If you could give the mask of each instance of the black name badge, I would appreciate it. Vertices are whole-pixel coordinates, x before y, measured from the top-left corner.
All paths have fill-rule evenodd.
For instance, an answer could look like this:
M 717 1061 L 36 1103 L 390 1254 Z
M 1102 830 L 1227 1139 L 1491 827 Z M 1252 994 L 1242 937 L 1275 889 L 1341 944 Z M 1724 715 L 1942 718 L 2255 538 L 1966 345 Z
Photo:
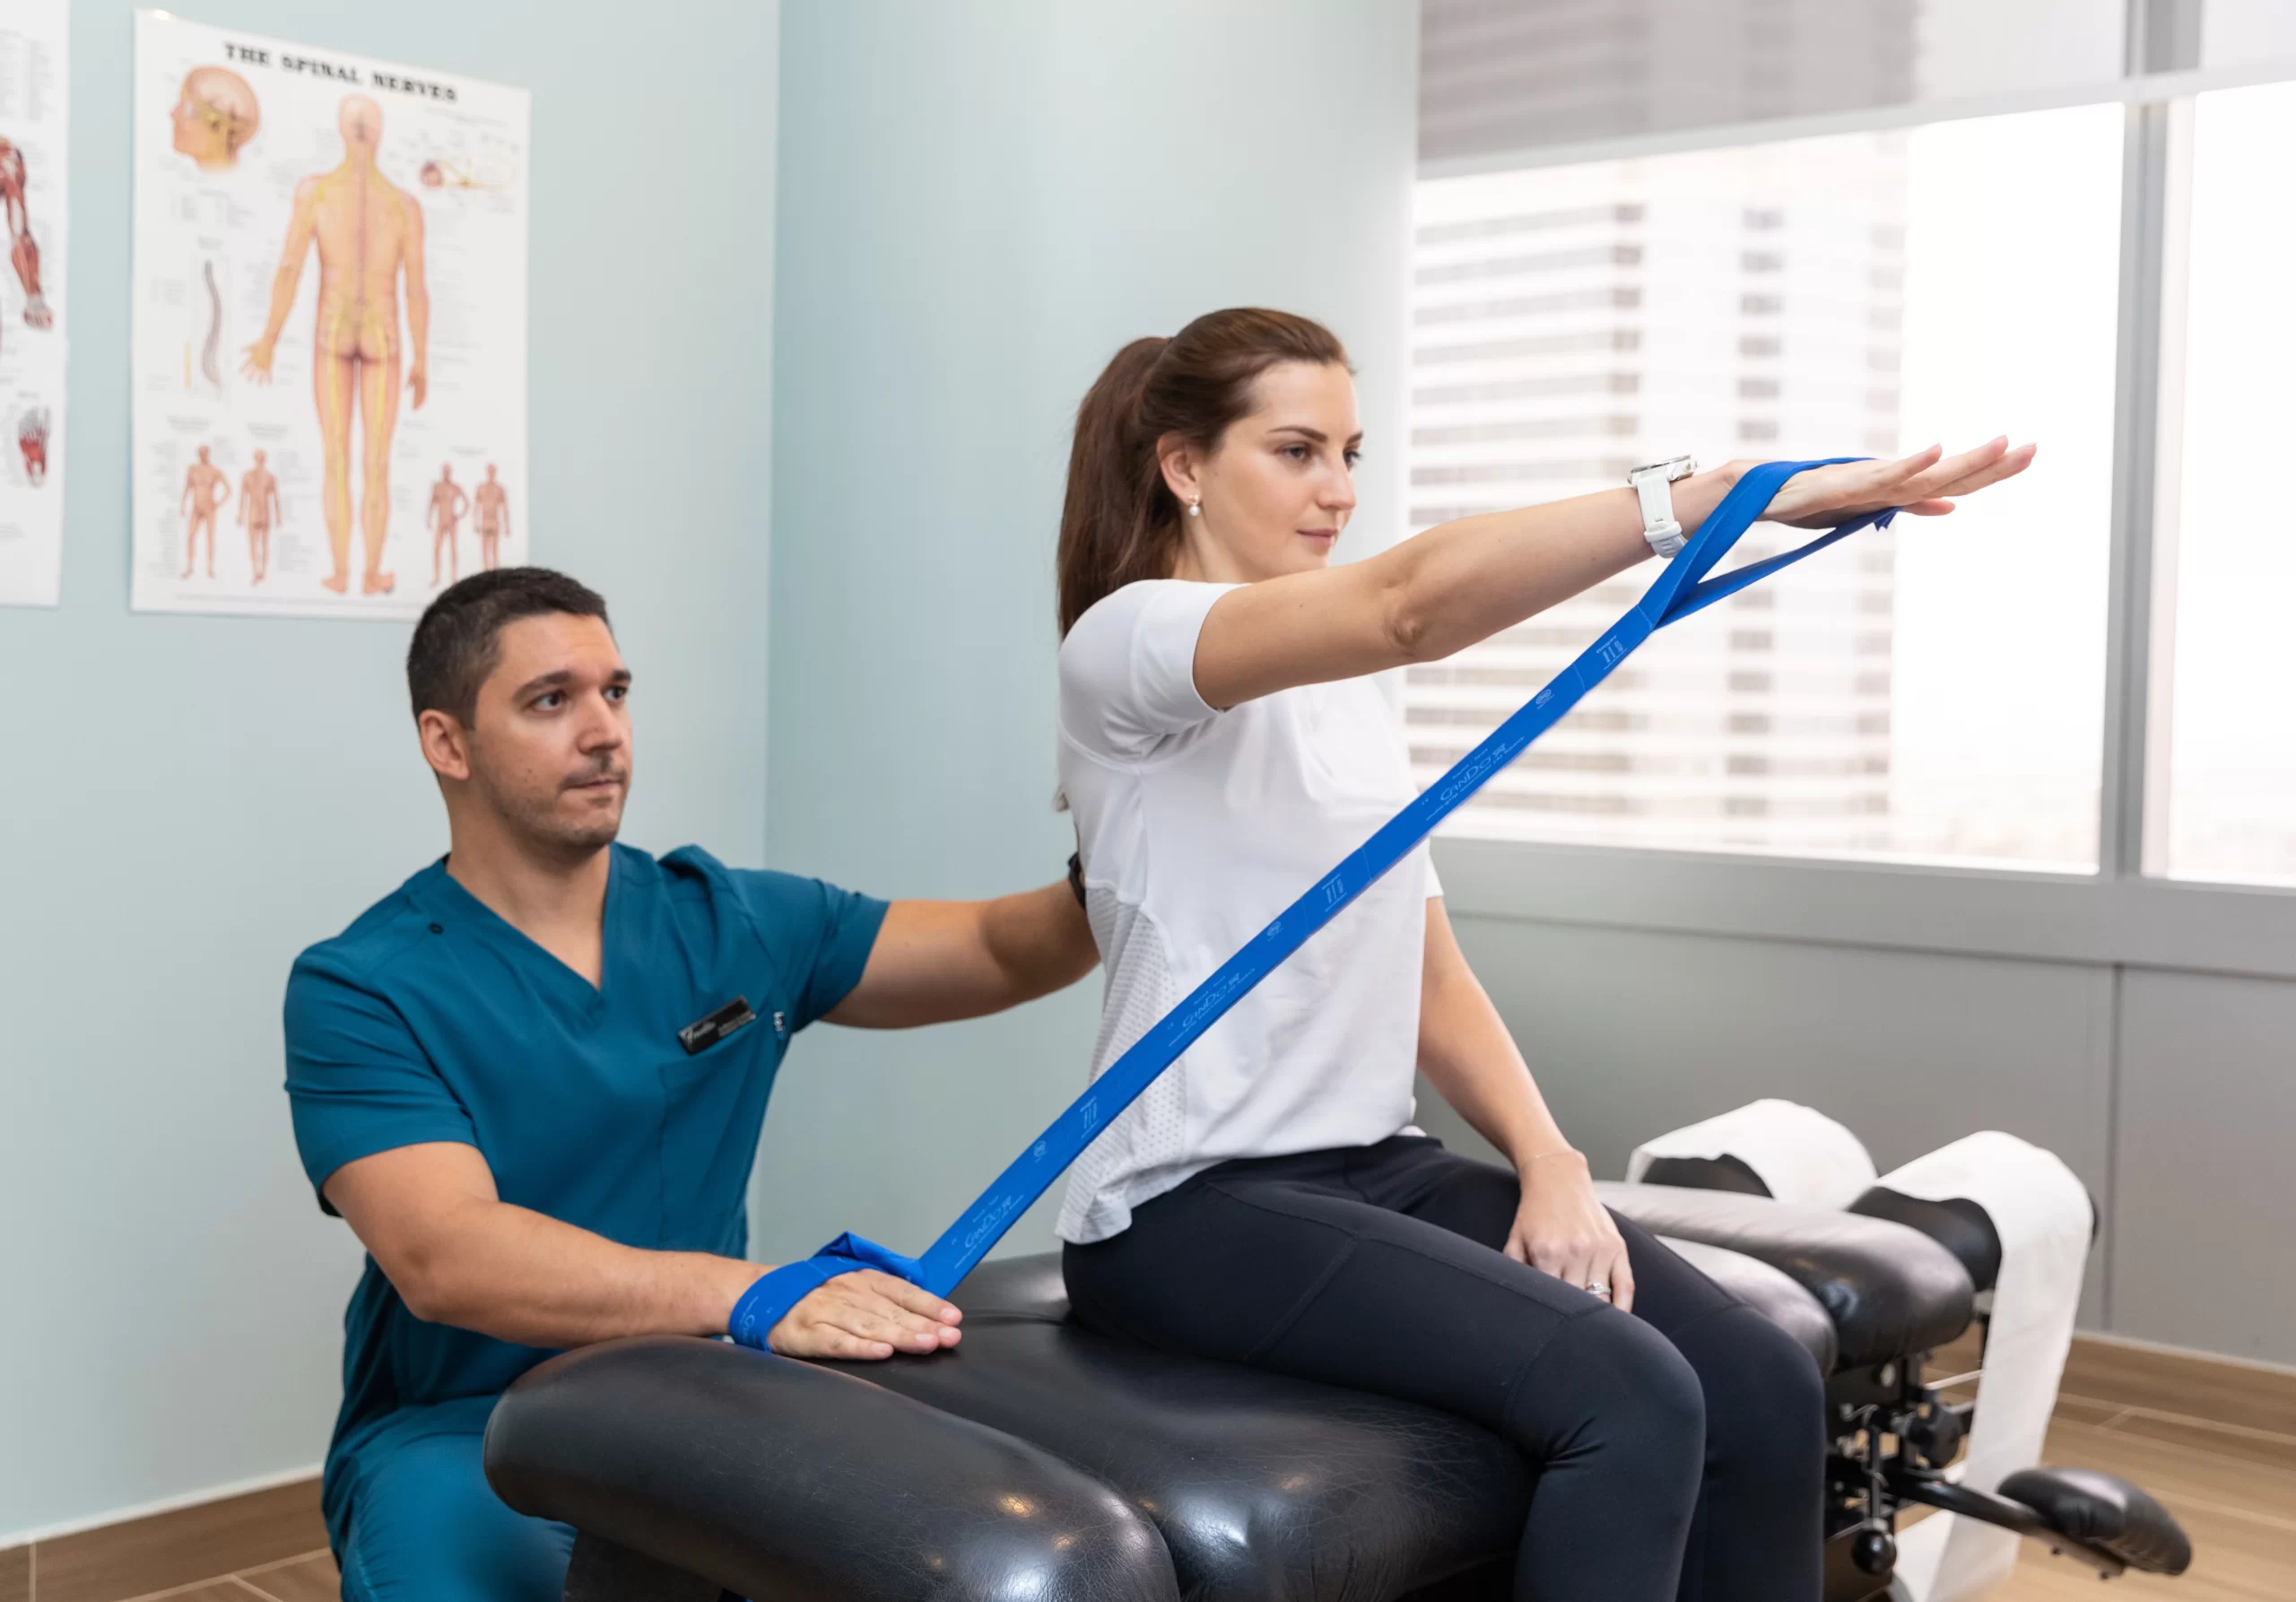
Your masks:
M 754 1021 L 756 1015 L 744 997 L 738 997 L 678 1031 L 677 1037 L 687 1055 L 698 1055 L 733 1032 Z

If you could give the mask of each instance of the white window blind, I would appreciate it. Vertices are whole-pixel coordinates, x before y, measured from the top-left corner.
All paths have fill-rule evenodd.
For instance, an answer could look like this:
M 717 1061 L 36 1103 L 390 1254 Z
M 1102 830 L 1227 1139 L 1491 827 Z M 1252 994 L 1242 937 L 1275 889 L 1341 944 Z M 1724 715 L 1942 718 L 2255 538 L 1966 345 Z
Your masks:
M 1422 0 L 1421 160 L 1431 167 L 1601 139 L 2005 93 L 2109 84 L 2120 76 L 2126 52 L 2124 7 L 2109 0 Z M 2228 58 L 2271 48 L 2286 0 L 2210 0 L 2210 8 L 2232 7 L 2211 34 L 2212 47 Z

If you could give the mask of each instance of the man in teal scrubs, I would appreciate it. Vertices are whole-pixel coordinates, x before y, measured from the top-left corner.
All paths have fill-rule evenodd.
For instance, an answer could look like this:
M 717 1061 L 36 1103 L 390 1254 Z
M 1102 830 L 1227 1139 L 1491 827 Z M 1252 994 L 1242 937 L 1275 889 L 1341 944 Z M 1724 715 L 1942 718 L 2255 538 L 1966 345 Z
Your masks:
M 476 574 L 443 593 L 416 626 L 407 675 L 422 747 L 447 804 L 451 850 L 294 964 L 285 1002 L 288 1089 L 301 1159 L 326 1211 L 344 1216 L 370 1255 L 345 1318 L 344 1397 L 326 1464 L 324 1506 L 348 1602 L 557 1602 L 572 1532 L 511 1512 L 485 1484 L 481 1435 L 498 1395 L 557 1349 L 643 1332 L 722 1336 L 734 1302 L 767 1266 L 745 1261 L 745 1192 L 770 1088 L 792 1035 L 818 1019 L 862 1027 L 905 1026 L 987 1014 L 1067 986 L 1097 961 L 1088 926 L 1067 884 L 981 902 L 884 902 L 792 875 L 729 868 L 695 847 L 657 858 L 614 842 L 633 766 L 629 683 L 601 598 L 563 575 L 529 567 Z M 770 1345 L 787 1355 L 870 1358 L 955 1345 L 957 1310 L 897 1278 L 863 1271 L 825 1284 L 773 1328 Z

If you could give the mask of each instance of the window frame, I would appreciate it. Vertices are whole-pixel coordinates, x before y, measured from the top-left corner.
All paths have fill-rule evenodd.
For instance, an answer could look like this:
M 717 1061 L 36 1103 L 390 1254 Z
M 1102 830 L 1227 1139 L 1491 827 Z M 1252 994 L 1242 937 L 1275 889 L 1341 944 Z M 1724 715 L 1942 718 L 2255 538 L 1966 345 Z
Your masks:
M 2296 887 L 2170 879 L 2155 872 L 2167 793 L 2166 701 L 2170 618 L 2156 616 L 2156 550 L 2173 560 L 2176 462 L 2163 459 L 2164 409 L 2180 399 L 2180 334 L 2193 97 L 2205 91 L 2296 79 L 2296 60 L 2205 70 L 2188 65 L 2198 40 L 2174 24 L 2175 0 L 2127 0 L 2127 73 L 2117 84 L 1891 107 L 1422 162 L 1421 179 L 1922 126 L 1971 118 L 2118 101 L 2125 108 L 2103 736 L 2100 753 L 2099 866 L 2091 874 L 1639 847 L 1533 842 L 1439 835 L 1432 845 L 1455 916 L 2296 979 Z

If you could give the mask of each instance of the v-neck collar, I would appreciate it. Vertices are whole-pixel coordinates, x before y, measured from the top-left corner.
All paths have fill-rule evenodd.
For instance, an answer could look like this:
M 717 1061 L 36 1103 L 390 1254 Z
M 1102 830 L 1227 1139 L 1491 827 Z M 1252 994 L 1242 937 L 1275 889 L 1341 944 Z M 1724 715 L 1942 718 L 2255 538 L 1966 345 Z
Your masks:
M 613 976 L 613 936 L 623 875 L 620 849 L 610 845 L 608 881 L 602 905 L 600 933 L 600 980 L 596 986 L 474 894 L 448 870 L 448 857 L 442 856 L 433 866 L 431 893 L 443 915 L 457 918 L 487 932 L 488 936 L 519 952 L 523 962 L 544 975 L 543 981 L 592 1021 L 604 1013 Z

